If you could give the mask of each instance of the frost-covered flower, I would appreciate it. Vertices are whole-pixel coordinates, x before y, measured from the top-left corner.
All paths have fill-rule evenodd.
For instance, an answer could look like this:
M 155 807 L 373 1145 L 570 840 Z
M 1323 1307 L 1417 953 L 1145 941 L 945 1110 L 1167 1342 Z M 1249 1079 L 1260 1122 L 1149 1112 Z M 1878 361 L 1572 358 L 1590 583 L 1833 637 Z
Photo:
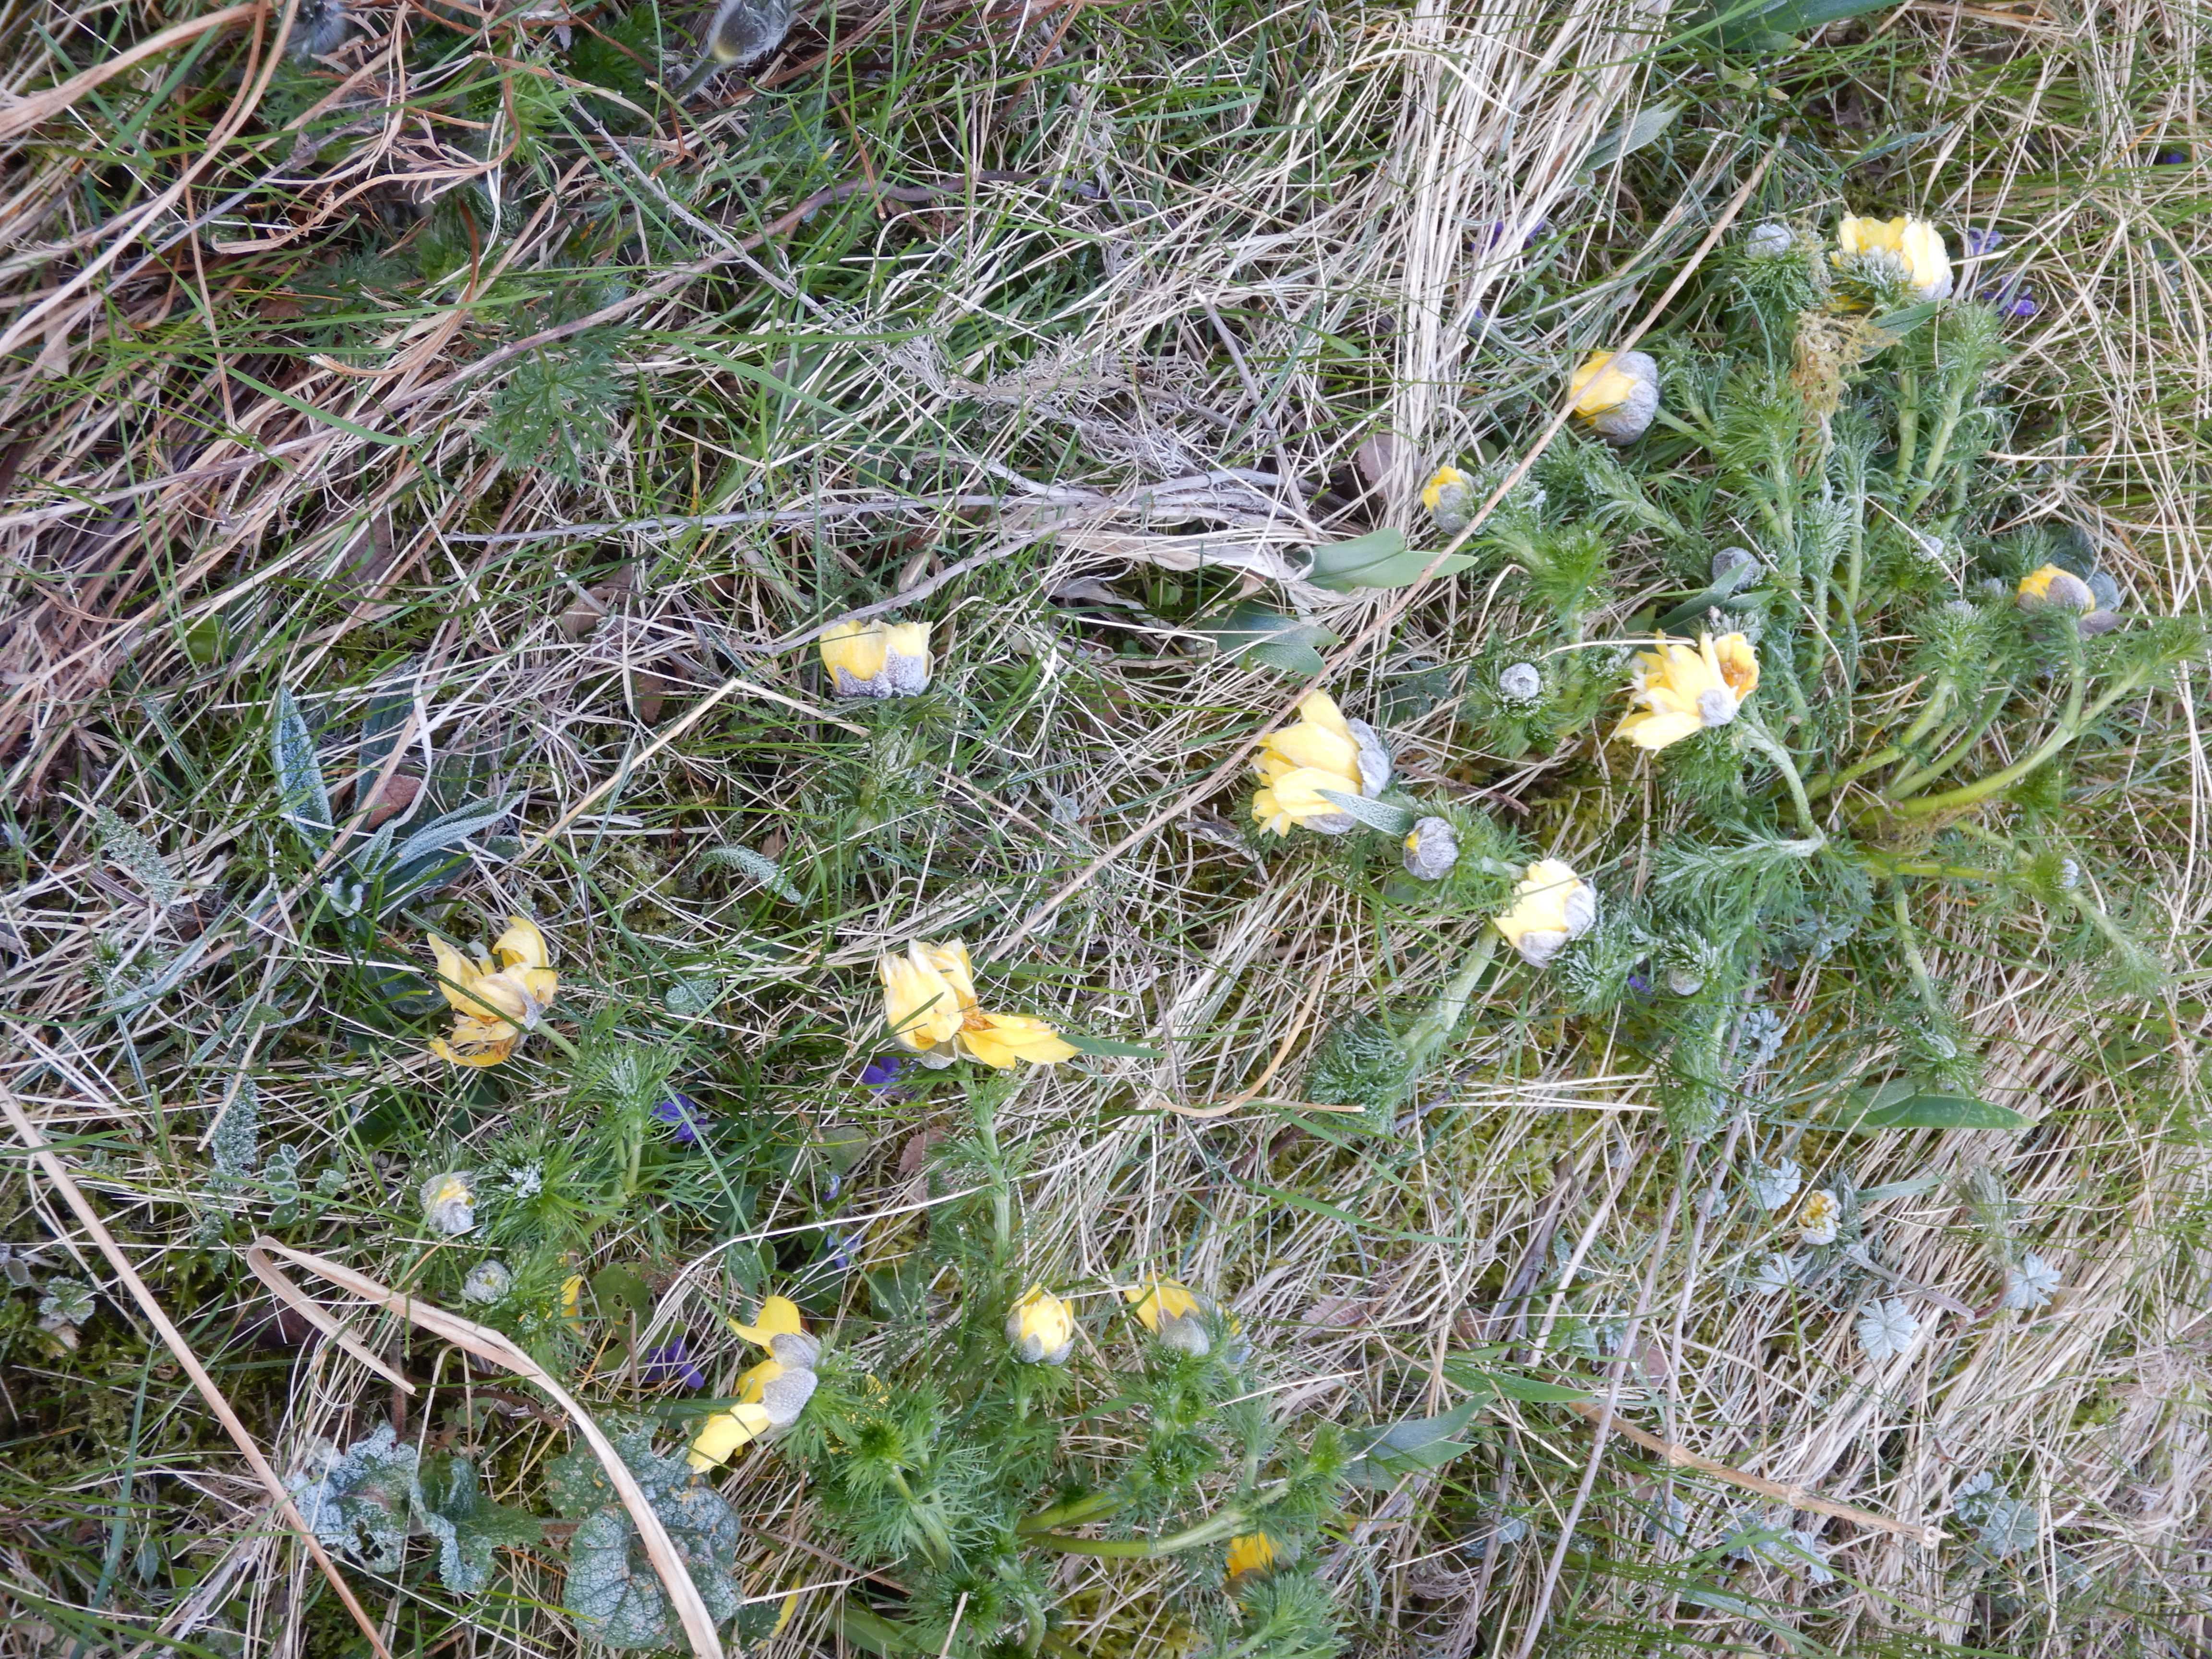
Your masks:
M 1803 1176 L 1800 1167 L 1793 1159 L 1784 1157 L 1772 1168 L 1759 1163 L 1753 1164 L 1747 1174 L 1747 1182 L 1760 1207 L 1770 1212 L 1779 1211 L 1802 1188 Z
M 1570 385 L 1573 412 L 1608 443 L 1620 447 L 1633 441 L 1649 428 L 1660 405 L 1660 391 L 1657 362 L 1645 352 L 1632 351 L 1624 353 L 1592 353 L 1575 373 Z
M 1447 465 L 1439 467 L 1424 487 L 1419 499 L 1439 531 L 1447 535 L 1457 535 L 1470 525 L 1479 504 L 1474 481 L 1456 466 Z
M 493 956 L 471 962 L 437 934 L 430 935 L 438 988 L 455 1013 L 450 1036 L 432 1040 L 431 1051 L 457 1066 L 480 1067 L 499 1064 L 511 1055 L 523 1030 L 535 1025 L 551 1004 L 558 985 L 544 938 L 533 922 L 517 915 L 493 945 Z
M 1902 283 L 1918 301 L 1928 301 L 1948 298 L 1953 291 L 1953 274 L 1944 239 L 1931 223 L 1917 218 L 1899 217 L 1887 221 L 1845 216 L 1839 223 L 1833 261 L 1838 267 L 1868 280 Z
M 1808 1194 L 1799 1206 L 1796 1222 L 1801 1240 L 1809 1246 L 1824 1246 L 1834 1243 L 1838 1235 L 1842 1217 L 1842 1206 L 1834 1193 L 1826 1189 L 1816 1189 Z
M 1271 834 L 1284 837 L 1294 825 L 1330 836 L 1352 830 L 1357 821 L 1323 793 L 1374 799 L 1389 783 L 1392 771 L 1390 759 L 1368 723 L 1346 718 L 1329 696 L 1316 690 L 1300 702 L 1298 720 L 1261 738 L 1255 763 L 1262 784 L 1252 800 L 1250 815 Z
M 1588 933 L 1597 920 L 1597 896 L 1566 862 L 1547 859 L 1528 866 L 1515 891 L 1515 903 L 1492 924 L 1528 963 L 1540 968 L 1549 963 L 1569 943 Z
M 1431 816 L 1419 818 L 1403 841 L 1402 866 L 1418 879 L 1432 882 L 1443 879 L 1456 864 L 1460 854 L 1455 832 L 1449 822 L 1443 817 Z
M 2048 1305 L 2062 1281 L 2057 1269 L 2033 1252 L 2024 1254 L 2018 1267 L 2009 1270 L 2002 1306 L 2007 1310 L 2032 1310 Z
M 1638 653 L 1631 686 L 1632 701 L 1643 706 L 1623 720 L 1613 734 L 1650 751 L 1662 750 L 1705 730 L 1729 724 L 1759 685 L 1759 659 L 1746 635 L 1738 631 L 1717 639 L 1702 635 L 1697 646 L 1662 638 L 1656 651 Z
M 1753 1292 L 1763 1297 L 1771 1297 L 1798 1284 L 1802 1268 L 1795 1255 L 1779 1253 L 1769 1254 L 1754 1275 L 1751 1284 Z
M 434 1175 L 422 1183 L 419 1197 L 425 1221 L 432 1231 L 449 1237 L 467 1233 L 477 1224 L 475 1212 L 477 1192 L 473 1174 L 464 1170 L 453 1170 Z
M 543 1164 L 535 1162 L 515 1166 L 507 1170 L 504 1184 L 507 1192 L 517 1198 L 526 1199 L 537 1196 L 542 1192 L 544 1185 Z
M 1523 661 L 1510 664 L 1500 672 L 1497 682 L 1498 696 L 1504 702 L 1524 706 L 1534 703 L 1542 698 L 1544 688 L 1540 671 L 1532 663 Z
M 1205 1356 L 1211 1349 L 1211 1336 L 1205 1321 L 1209 1304 L 1176 1280 L 1155 1279 L 1138 1286 L 1125 1288 L 1122 1293 L 1140 1322 L 1166 1346 L 1194 1358 Z
M 1770 259 L 1781 258 L 1790 252 L 1795 244 L 1795 236 L 1788 226 L 1778 221 L 1767 221 L 1753 227 L 1747 234 L 1744 246 L 1746 253 L 1753 258 Z
M 884 990 L 885 1020 L 896 1041 L 942 1063 L 961 1054 L 1001 1071 L 1013 1068 L 1018 1060 L 1048 1066 L 1070 1059 L 1078 1052 L 1046 1021 L 1033 1017 L 987 1011 L 981 1007 L 974 988 L 972 964 L 963 943 L 953 939 L 939 943 L 913 941 L 903 956 L 886 952 L 878 962 Z
M 1878 1361 L 1907 1352 L 1920 1335 L 1920 1323 L 1902 1298 L 1892 1297 L 1872 1302 L 1861 1312 L 1855 1328 L 1859 1345 L 1870 1358 Z
M 1037 1283 L 1010 1308 L 1005 1323 L 1006 1335 L 1018 1358 L 1025 1363 L 1058 1365 L 1065 1363 L 1072 1351 L 1075 1328 L 1073 1316 L 1065 1302 Z
M 39 1315 L 52 1326 L 61 1325 L 75 1328 L 88 1322 L 95 1309 L 94 1292 L 90 1285 L 73 1277 L 57 1277 L 47 1281 L 38 1305 Z
M 928 623 L 886 623 L 874 619 L 840 628 L 819 641 L 820 655 L 838 696 L 878 699 L 915 696 L 927 689 L 932 672 Z
M 507 1296 L 512 1287 L 513 1277 L 510 1270 L 498 1260 L 487 1260 L 471 1267 L 464 1280 L 460 1294 L 464 1302 L 474 1305 L 487 1305 L 497 1303 Z

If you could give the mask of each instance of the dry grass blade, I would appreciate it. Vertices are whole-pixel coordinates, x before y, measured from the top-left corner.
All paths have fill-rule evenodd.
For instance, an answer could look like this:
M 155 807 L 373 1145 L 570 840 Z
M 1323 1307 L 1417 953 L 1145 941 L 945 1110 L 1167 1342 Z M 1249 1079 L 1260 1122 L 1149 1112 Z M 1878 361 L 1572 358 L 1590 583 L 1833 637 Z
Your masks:
M 131 1264 L 68 1171 L 38 1131 L 13 1093 L 0 1088 L 0 1104 L 23 1146 L 76 1213 L 102 1254 L 238 1448 L 271 1498 L 280 1520 L 297 1536 L 336 1592 L 379 1659 L 392 1659 L 380 1634 L 317 1536 L 300 1513 L 287 1486 L 189 1344 Z
M 702 1659 L 722 1659 L 723 1647 L 711 1615 L 653 1507 L 611 1442 L 581 1404 L 502 1334 L 410 1297 L 327 1257 L 291 1248 L 264 1234 L 246 1250 L 246 1260 L 256 1276 L 283 1300 L 334 1336 L 339 1328 L 326 1312 L 277 1268 L 271 1257 L 279 1257 L 487 1361 L 506 1367 L 550 1395 L 599 1460 L 641 1536 L 645 1548 L 680 1620 L 693 1651 Z M 374 1370 L 408 1386 L 385 1365 L 371 1361 Z M 347 1349 L 359 1357 L 362 1351 L 349 1341 Z

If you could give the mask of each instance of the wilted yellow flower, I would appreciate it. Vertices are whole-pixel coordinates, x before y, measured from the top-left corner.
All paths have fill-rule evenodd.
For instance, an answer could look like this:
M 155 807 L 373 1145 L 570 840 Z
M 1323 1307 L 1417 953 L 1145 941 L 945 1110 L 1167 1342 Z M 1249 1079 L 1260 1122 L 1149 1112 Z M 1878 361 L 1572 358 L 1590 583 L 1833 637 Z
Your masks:
M 1944 239 L 1931 223 L 1917 218 L 1899 217 L 1887 221 L 1844 216 L 1838 227 L 1838 246 L 1832 258 L 1835 265 L 1904 282 L 1917 299 L 1925 301 L 1947 298 L 1953 291 L 1953 274 Z
M 2080 578 L 2054 564 L 2045 564 L 2022 579 L 2016 588 L 2016 604 L 2024 611 L 2066 608 L 2086 613 L 2096 609 L 2096 598 L 2089 586 Z
M 1380 794 L 1391 775 L 1391 763 L 1371 727 L 1363 721 L 1347 719 L 1328 695 L 1316 690 L 1300 702 L 1298 720 L 1261 738 L 1255 763 L 1263 785 L 1252 799 L 1252 817 L 1272 834 L 1286 836 L 1294 823 L 1324 834 L 1341 834 L 1353 828 L 1357 820 L 1321 793 L 1323 789 L 1350 797 L 1372 799 Z
M 1070 1059 L 1079 1051 L 1064 1041 L 1048 1022 L 1032 1017 L 981 1009 L 974 989 L 972 964 L 963 944 L 956 940 L 941 943 L 911 942 L 903 957 L 885 953 L 878 964 L 884 987 L 885 1018 L 898 1042 L 920 1053 L 938 1057 L 930 1063 L 943 1064 L 957 1053 L 998 1069 L 1011 1069 L 1019 1060 L 1048 1066 Z
M 1587 933 L 1596 921 L 1597 896 L 1569 865 L 1559 860 L 1542 860 L 1528 866 L 1516 886 L 1515 904 L 1493 921 L 1500 934 L 1533 966 L 1545 966 L 1571 941 Z
M 1647 353 L 1632 351 L 1624 353 L 1592 353 L 1575 373 L 1570 385 L 1573 412 L 1609 443 L 1620 447 L 1632 441 L 1647 429 L 1659 408 L 1660 392 L 1657 364 Z
M 878 619 L 846 625 L 819 641 L 822 662 L 830 673 L 837 696 L 880 699 L 915 695 L 927 688 L 932 664 L 929 643 L 930 625 L 926 623 L 885 623 Z
M 1625 718 L 1614 733 L 1648 750 L 1659 750 L 1704 730 L 1729 724 L 1759 684 L 1757 656 L 1744 634 L 1734 632 L 1717 640 L 1702 634 L 1697 647 L 1662 638 L 1656 652 L 1639 653 L 1632 686 L 1632 699 L 1644 707 Z
M 760 1437 L 771 1426 L 766 1407 L 757 1403 L 738 1403 L 727 1411 L 714 1413 L 706 1419 L 686 1455 L 688 1463 L 694 1471 L 702 1472 L 721 1464 L 738 1449 Z
M 1225 1553 L 1226 1577 L 1231 1583 L 1243 1577 L 1266 1571 L 1275 1564 L 1277 1550 L 1271 1538 L 1263 1533 L 1235 1535 L 1229 1540 Z
M 1072 1350 L 1076 1323 L 1067 1304 L 1039 1284 L 1032 1285 L 1010 1309 L 1005 1324 L 1006 1334 L 1018 1358 L 1025 1363 L 1056 1365 L 1065 1363 Z
M 1177 1280 L 1153 1279 L 1144 1285 L 1122 1291 L 1139 1322 L 1169 1347 L 1194 1357 L 1204 1357 L 1211 1349 L 1211 1338 L 1204 1319 L 1209 1305 Z
M 544 939 L 533 922 L 516 915 L 493 946 L 494 957 L 473 963 L 434 933 L 430 938 L 439 988 L 457 1016 L 449 1038 L 433 1039 L 430 1049 L 453 1064 L 488 1067 L 510 1056 L 522 1030 L 536 1024 L 550 1005 L 558 985 Z
M 473 1179 L 468 1171 L 454 1170 L 431 1176 L 422 1184 L 419 1195 L 426 1222 L 434 1232 L 453 1237 L 471 1231 L 476 1224 L 474 1207 L 477 1197 Z
M 1833 1193 L 1825 1189 L 1816 1189 L 1808 1194 L 1799 1206 L 1796 1224 L 1801 1239 L 1808 1245 L 1820 1246 L 1833 1243 L 1838 1235 L 1842 1213 L 1840 1203 Z

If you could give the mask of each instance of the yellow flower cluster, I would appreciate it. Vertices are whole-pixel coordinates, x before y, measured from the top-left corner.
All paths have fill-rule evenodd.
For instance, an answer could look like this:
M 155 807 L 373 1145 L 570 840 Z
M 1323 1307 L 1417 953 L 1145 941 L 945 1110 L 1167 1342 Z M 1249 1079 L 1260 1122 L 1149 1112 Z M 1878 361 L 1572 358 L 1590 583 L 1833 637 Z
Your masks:
M 1573 413 L 1601 438 L 1617 447 L 1631 443 L 1650 427 L 1659 408 L 1660 394 L 1657 364 L 1647 353 L 1592 353 L 1571 377 L 1570 386 Z
M 431 1050 L 455 1065 L 480 1067 L 498 1064 L 510 1056 L 523 1030 L 535 1025 L 552 1002 L 558 983 L 544 937 L 533 922 L 517 915 L 493 945 L 494 957 L 471 962 L 441 938 L 430 935 L 439 988 L 457 1016 L 450 1036 L 432 1041 Z
M 972 966 L 964 944 L 956 940 L 941 943 L 912 942 L 903 955 L 886 953 L 878 959 L 887 1023 L 898 1042 L 941 1065 L 958 1054 L 1002 1071 L 1022 1060 L 1047 1065 L 1065 1061 L 1078 1053 L 1047 1022 L 1032 1017 L 987 1011 L 980 1006 L 974 988 Z
M 840 628 L 819 641 L 820 655 L 838 696 L 881 699 L 916 695 L 927 688 L 932 669 L 928 623 L 890 623 L 872 620 Z

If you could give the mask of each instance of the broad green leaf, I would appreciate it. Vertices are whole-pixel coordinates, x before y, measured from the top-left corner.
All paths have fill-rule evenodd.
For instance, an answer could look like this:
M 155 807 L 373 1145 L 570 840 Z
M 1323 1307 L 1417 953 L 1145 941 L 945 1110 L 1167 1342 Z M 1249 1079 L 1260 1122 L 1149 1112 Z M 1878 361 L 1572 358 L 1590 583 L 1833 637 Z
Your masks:
M 1381 800 L 1324 788 L 1318 791 L 1323 799 L 1361 823 L 1389 836 L 1403 836 L 1413 823 L 1413 814 L 1405 809 Z
M 1939 302 L 1929 301 L 1914 305 L 1874 319 L 1874 325 L 1888 334 L 1901 337 L 1936 315 L 1942 308 Z
M 1579 169 L 1584 175 L 1597 173 L 1623 157 L 1654 142 L 1676 118 L 1681 105 L 1656 105 L 1639 111 L 1630 122 L 1613 128 L 1597 140 Z
M 1658 619 L 1654 631 L 1673 635 L 1713 608 L 1719 607 L 1749 580 L 1764 573 L 1762 565 L 1748 562 L 1731 569 L 1704 590 L 1671 609 Z
M 1539 1381 L 1514 1373 L 1492 1371 L 1470 1363 L 1476 1358 L 1493 1357 L 1504 1350 L 1492 1349 L 1447 1357 L 1443 1363 L 1443 1373 L 1450 1381 L 1480 1396 L 1486 1392 L 1532 1403 L 1560 1403 L 1587 1401 L 1592 1397 L 1586 1390 Z
M 1311 584 L 1334 592 L 1395 588 L 1411 586 L 1437 556 L 1410 548 L 1401 532 L 1385 528 L 1344 543 L 1318 546 L 1312 550 L 1313 563 L 1304 579 Z M 1468 555 L 1453 555 L 1439 564 L 1436 575 L 1452 575 L 1470 568 L 1474 561 Z
M 1340 637 L 1326 627 L 1304 622 L 1254 601 L 1242 601 L 1221 615 L 1193 623 L 1194 629 L 1213 638 L 1224 655 L 1291 674 L 1308 675 L 1320 672 L 1325 665 L 1316 647 L 1338 644 Z
M 2024 1128 L 2030 1121 L 2016 1111 L 1972 1097 L 1933 1094 L 1914 1094 L 1894 1103 L 1847 1109 L 1846 1127 L 1861 1131 L 1895 1128 Z
M 1425 1419 L 1403 1420 L 1370 1431 L 1346 1468 L 1346 1479 L 1353 1485 L 1372 1488 L 1387 1487 L 1407 1474 L 1439 1468 L 1473 1447 L 1454 1437 L 1465 1428 L 1478 1402 L 1470 1399 L 1444 1413 Z
M 592 1277 L 592 1291 L 601 1308 L 610 1313 L 623 1311 L 633 1314 L 641 1322 L 650 1318 L 653 1308 L 653 1296 L 645 1281 L 632 1269 L 618 1265 L 603 1269 Z

